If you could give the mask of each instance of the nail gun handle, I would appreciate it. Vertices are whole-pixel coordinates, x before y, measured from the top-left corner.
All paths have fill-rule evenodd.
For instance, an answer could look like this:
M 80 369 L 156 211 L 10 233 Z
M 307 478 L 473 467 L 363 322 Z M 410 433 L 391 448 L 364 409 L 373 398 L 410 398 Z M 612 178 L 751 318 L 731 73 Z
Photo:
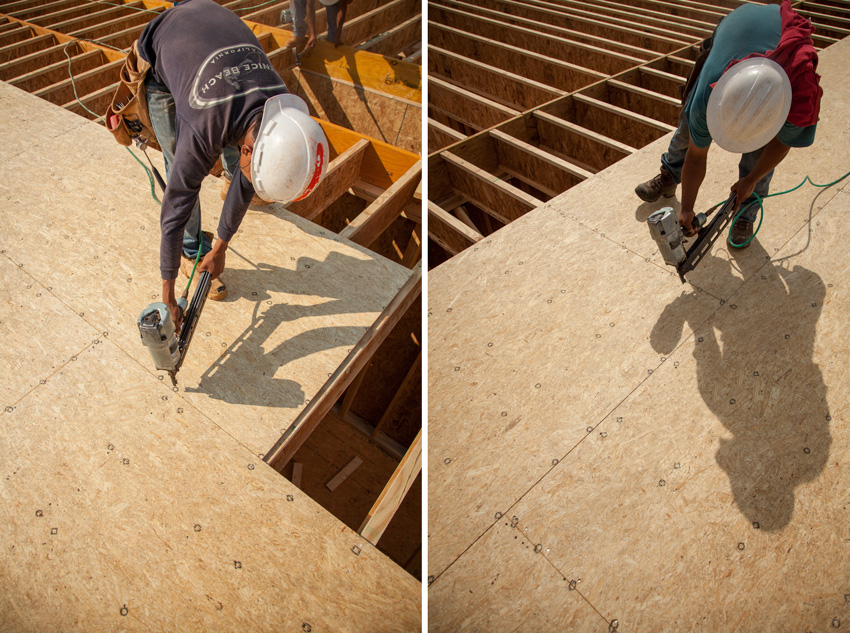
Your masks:
M 687 253 L 686 258 L 677 267 L 680 278 L 685 284 L 684 275 L 693 270 L 710 249 L 720 234 L 732 219 L 737 194 L 733 191 L 730 196 L 719 211 L 708 225 L 699 231 L 697 238 Z
M 175 372 L 180 368 L 185 357 L 190 343 L 197 325 L 200 314 L 204 306 L 211 284 L 211 276 L 209 271 L 202 271 L 192 299 L 185 313 L 183 323 L 178 341 L 178 348 L 180 353 L 180 357 L 176 365 Z

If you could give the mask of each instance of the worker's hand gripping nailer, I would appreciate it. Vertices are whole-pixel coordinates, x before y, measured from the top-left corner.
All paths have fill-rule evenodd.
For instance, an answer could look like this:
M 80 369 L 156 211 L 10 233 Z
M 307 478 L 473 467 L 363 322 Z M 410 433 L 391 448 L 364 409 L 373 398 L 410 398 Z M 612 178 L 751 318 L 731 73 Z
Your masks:
M 696 214 L 692 223 L 693 229 L 699 229 L 698 235 L 690 248 L 686 250 L 684 244 L 685 235 L 676 214 L 671 207 L 665 207 L 651 214 L 647 220 L 651 235 L 654 239 L 665 262 L 669 265 L 675 266 L 682 282 L 685 283 L 684 275 L 693 270 L 732 219 L 737 195 L 733 192 L 710 223 L 706 226 L 707 218 L 712 212 Z
M 177 302 L 183 313 L 183 325 L 178 335 L 168 307 L 162 302 L 153 303 L 143 310 L 137 321 L 142 342 L 148 347 L 157 370 L 167 370 L 175 387 L 176 383 L 176 375 L 180 368 L 185 357 L 211 284 L 210 271 L 202 271 L 191 304 L 187 304 L 186 297 L 179 298 Z

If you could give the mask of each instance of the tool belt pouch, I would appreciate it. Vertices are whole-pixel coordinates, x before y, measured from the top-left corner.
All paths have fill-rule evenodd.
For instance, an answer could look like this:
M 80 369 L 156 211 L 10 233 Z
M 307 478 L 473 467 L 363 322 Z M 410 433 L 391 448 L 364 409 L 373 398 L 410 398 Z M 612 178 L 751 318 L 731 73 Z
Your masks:
M 121 70 L 119 85 L 113 97 L 105 117 L 107 129 L 112 133 L 118 143 L 125 146 L 130 146 L 134 140 L 161 151 L 151 124 L 146 101 L 145 80 L 151 67 L 149 63 L 138 55 L 138 39 L 133 45 Z

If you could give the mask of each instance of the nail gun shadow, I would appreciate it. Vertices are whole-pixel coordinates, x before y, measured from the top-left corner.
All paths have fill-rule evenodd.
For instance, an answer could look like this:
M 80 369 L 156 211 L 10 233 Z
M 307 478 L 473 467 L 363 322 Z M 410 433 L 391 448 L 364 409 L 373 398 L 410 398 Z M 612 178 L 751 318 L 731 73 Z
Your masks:
M 306 397 L 301 383 L 290 378 L 276 377 L 280 372 L 293 376 L 291 364 L 309 356 L 317 359 L 308 369 L 310 383 L 317 389 L 339 365 L 322 359 L 321 352 L 339 348 L 352 349 L 367 330 L 369 326 L 337 325 L 313 327 L 317 318 L 374 311 L 374 302 L 364 301 L 353 280 L 367 280 L 375 277 L 376 261 L 371 259 L 365 260 L 331 252 L 325 261 L 301 257 L 294 269 L 261 263 L 250 269 L 227 269 L 225 276 L 231 301 L 240 297 L 255 302 L 251 323 L 239 337 L 225 349 L 220 359 L 204 372 L 197 388 L 186 390 L 203 393 L 229 403 L 271 407 L 296 408 L 304 404 Z M 274 302 L 282 295 L 306 295 L 303 306 Z
M 819 366 L 812 360 L 817 325 L 826 292 L 819 275 L 798 265 L 785 266 L 773 262 L 765 263 L 767 253 L 754 241 L 750 248 L 752 257 L 739 258 L 747 283 L 735 300 L 715 311 L 707 321 L 695 311 L 694 294 L 684 294 L 666 307 L 652 330 L 651 344 L 658 353 L 668 355 L 677 347 L 686 321 L 694 331 L 694 353 L 699 393 L 710 410 L 731 434 L 731 440 L 721 436 L 715 459 L 727 475 L 736 505 L 747 519 L 762 530 L 777 531 L 787 526 L 793 517 L 795 488 L 818 477 L 825 467 L 831 443 L 830 416 L 826 389 Z M 700 264 L 704 271 L 734 281 L 731 261 L 711 254 Z M 711 422 L 694 420 L 694 424 Z

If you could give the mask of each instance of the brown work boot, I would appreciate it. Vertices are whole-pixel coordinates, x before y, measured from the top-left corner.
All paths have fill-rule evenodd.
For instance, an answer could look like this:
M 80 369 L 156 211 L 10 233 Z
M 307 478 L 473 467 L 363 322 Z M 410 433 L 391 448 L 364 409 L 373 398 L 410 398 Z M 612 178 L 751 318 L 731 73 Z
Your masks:
M 640 184 L 635 188 L 635 192 L 643 201 L 651 203 L 656 201 L 660 196 L 671 197 L 675 194 L 677 184 L 670 173 L 663 166 L 659 174 L 650 180 Z
M 211 279 L 210 289 L 208 292 L 208 298 L 216 301 L 220 301 L 226 298 L 227 294 L 227 288 L 224 282 L 219 278 Z M 195 265 L 195 259 L 186 257 L 185 254 L 181 253 L 180 271 L 187 279 L 191 276 L 193 268 Z M 213 234 L 210 232 L 204 232 L 211 244 L 213 242 Z M 198 262 L 198 266 L 203 261 L 203 257 Z M 199 278 L 196 275 L 195 279 Z
M 293 35 L 285 44 L 285 48 L 299 48 L 306 44 L 307 40 L 308 40 L 307 36 L 303 36 L 297 37 Z
M 747 248 L 749 245 L 749 241 L 753 235 L 753 223 L 745 219 L 741 218 L 732 227 L 730 238 L 733 245 L 740 249 Z
M 224 201 L 226 198 L 231 182 L 231 181 L 226 175 L 222 174 L 223 182 L 220 192 L 221 198 Z M 265 200 L 255 193 L 252 198 L 251 204 L 257 206 L 267 206 L 273 203 L 272 202 Z

